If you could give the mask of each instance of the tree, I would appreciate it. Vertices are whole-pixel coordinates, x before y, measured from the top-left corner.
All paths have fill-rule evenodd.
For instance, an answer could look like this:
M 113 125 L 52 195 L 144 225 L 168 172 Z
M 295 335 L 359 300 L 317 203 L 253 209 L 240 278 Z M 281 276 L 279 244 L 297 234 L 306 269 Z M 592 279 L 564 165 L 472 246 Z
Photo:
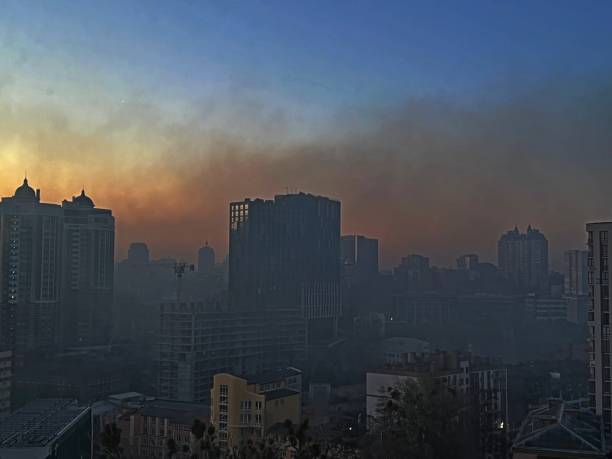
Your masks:
M 102 452 L 107 459 L 120 459 L 122 456 L 122 449 L 120 445 L 121 439 L 121 429 L 118 428 L 115 423 L 110 424 L 106 424 L 100 438 L 100 442 L 102 447 Z
M 191 457 L 194 459 L 216 459 L 220 457 L 220 449 L 217 443 L 216 428 L 211 424 L 208 426 L 203 422 L 198 419 L 195 419 L 192 426 L 191 433 L 191 443 L 190 447 L 191 451 Z
M 175 440 L 171 438 L 169 438 L 166 443 L 167 455 L 168 458 L 173 458 L 174 456 L 178 451 L 177 445 Z
M 364 447 L 365 457 L 372 458 L 399 459 L 408 457 L 416 459 L 446 459 L 475 457 L 473 426 L 467 405 L 462 395 L 440 382 L 432 380 L 418 381 L 408 381 L 386 391 L 379 404 L 374 428 Z

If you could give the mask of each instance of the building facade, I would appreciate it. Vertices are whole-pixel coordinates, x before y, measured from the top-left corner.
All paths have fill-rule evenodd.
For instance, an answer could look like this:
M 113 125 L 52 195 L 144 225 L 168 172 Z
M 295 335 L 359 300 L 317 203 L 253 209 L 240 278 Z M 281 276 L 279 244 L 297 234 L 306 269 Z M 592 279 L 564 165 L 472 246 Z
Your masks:
M 0 418 L 7 416 L 11 410 L 11 399 L 12 377 L 12 370 L 13 362 L 12 351 L 8 350 L 0 350 Z
M 341 265 L 340 240 L 340 202 L 324 197 L 301 193 L 275 196 L 274 200 L 251 199 L 230 203 L 229 260 L 229 287 L 232 306 L 241 310 L 251 310 L 299 307 L 311 326 L 324 328 L 328 326 L 333 334 L 342 310 L 340 285 Z
M 262 440 L 270 427 L 280 424 L 289 419 L 294 425 L 299 424 L 301 417 L 301 371 L 293 368 L 276 371 L 252 377 L 241 377 L 226 373 L 215 374 L 211 393 L 211 421 L 216 427 L 219 433 L 220 445 L 231 450 L 239 447 L 249 440 Z
M 73 197 L 71 201 L 63 200 L 62 207 L 64 216 L 63 233 L 63 277 L 62 314 L 63 340 L 65 346 L 99 345 L 108 344 L 111 335 L 113 294 L 115 224 L 111 210 L 96 208 L 92 199 L 87 196 L 83 190 L 79 196 Z
M 26 178 L 12 197 L 4 197 L 0 203 L 0 336 L 4 347 L 13 350 L 16 364 L 21 366 L 28 355 L 37 358 L 53 350 L 60 344 L 61 332 L 59 325 L 60 309 L 63 216 L 61 206 L 40 202 L 40 191 L 31 188 Z
M 452 388 L 459 394 L 476 403 L 478 408 L 483 457 L 492 457 L 500 453 L 500 448 L 503 443 L 500 436 L 507 436 L 508 416 L 507 370 L 490 364 L 491 363 L 475 361 L 470 355 L 457 352 L 444 352 L 439 351 L 432 353 L 422 353 L 400 364 L 366 372 L 366 421 L 368 429 L 372 428 L 378 416 L 379 407 L 391 398 L 390 390 L 408 382 L 421 383 L 428 380 L 438 381 Z
M 564 293 L 568 296 L 582 296 L 588 294 L 588 286 L 587 279 L 588 267 L 587 263 L 588 259 L 588 251 L 582 250 L 570 250 L 564 252 Z
M 498 267 L 504 277 L 513 282 L 516 287 L 528 292 L 548 293 L 548 242 L 546 238 L 540 231 L 529 226 L 526 233 L 520 233 L 516 227 L 502 235 L 498 243 Z
M 610 371 L 612 363 L 610 355 L 610 315 L 609 270 L 608 258 L 609 250 L 609 238 L 612 233 L 612 222 L 587 223 L 588 245 L 588 304 L 587 315 L 589 331 L 589 404 L 596 414 L 602 416 L 606 431 L 610 434 L 612 423 L 612 404 L 611 400 L 612 386 Z
M 241 311 L 218 311 L 216 305 L 201 303 L 167 303 L 160 306 L 160 331 L 158 339 L 158 397 L 173 400 L 208 402 L 214 374 L 226 372 L 242 374 L 254 374 L 290 365 L 301 365 L 305 359 L 306 333 L 304 320 L 299 310 Z

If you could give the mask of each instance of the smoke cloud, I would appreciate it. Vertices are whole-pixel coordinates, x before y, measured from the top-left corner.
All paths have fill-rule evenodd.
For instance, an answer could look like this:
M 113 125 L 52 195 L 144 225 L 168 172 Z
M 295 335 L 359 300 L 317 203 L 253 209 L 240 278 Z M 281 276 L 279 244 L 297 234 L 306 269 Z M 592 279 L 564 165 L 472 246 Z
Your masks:
M 269 108 L 264 99 L 251 98 L 197 102 L 183 117 L 169 117 L 151 101 L 139 95 L 108 108 L 106 120 L 93 128 L 83 126 L 77 117 L 52 104 L 30 105 L 14 102 L 7 91 L 0 92 L 0 192 L 10 196 L 27 168 L 31 184 L 42 189 L 43 200 L 57 202 L 79 192 L 82 184 L 99 206 L 112 208 L 117 220 L 118 256 L 122 259 L 131 241 L 147 241 L 155 256 L 174 256 L 192 260 L 198 247 L 208 240 L 221 258 L 227 250 L 228 202 L 249 197 L 271 197 L 288 189 L 326 195 L 342 200 L 343 231 L 381 238 L 382 264 L 389 268 L 408 252 L 429 255 L 436 264 L 449 265 L 461 253 L 474 252 L 494 262 L 497 240 L 502 230 L 530 225 L 540 228 L 549 238 L 553 264 L 559 267 L 562 250 L 585 246 L 584 222 L 611 218 L 612 183 L 612 83 L 600 81 L 555 81 L 520 90 L 502 91 L 499 96 L 460 101 L 451 97 L 435 96 L 403 100 L 390 107 L 356 107 L 337 114 L 325 129 L 298 138 L 289 134 L 300 121 L 292 112 Z

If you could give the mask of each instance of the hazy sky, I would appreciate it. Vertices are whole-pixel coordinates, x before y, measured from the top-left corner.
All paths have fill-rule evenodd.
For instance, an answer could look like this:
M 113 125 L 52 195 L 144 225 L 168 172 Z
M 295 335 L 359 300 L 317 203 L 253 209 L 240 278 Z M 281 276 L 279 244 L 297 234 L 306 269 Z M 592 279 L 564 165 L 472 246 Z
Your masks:
M 601 1 L 474 2 L 252 1 L 113 1 L 4 1 L 0 18 L 0 193 L 11 194 L 27 169 L 32 184 L 43 189 L 43 200 L 57 201 L 79 192 L 82 184 L 99 205 L 112 208 L 118 220 L 118 246 L 121 259 L 130 240 L 148 241 L 154 256 L 174 255 L 189 258 L 206 239 L 223 255 L 227 249 L 227 202 L 250 196 L 270 197 L 289 187 L 342 199 L 344 230 L 380 237 L 384 264 L 390 266 L 406 253 L 429 254 L 435 263 L 450 264 L 460 253 L 476 251 L 493 260 L 500 231 L 532 223 L 549 236 L 554 261 L 564 249 L 583 244 L 584 221 L 612 218 L 612 3 Z

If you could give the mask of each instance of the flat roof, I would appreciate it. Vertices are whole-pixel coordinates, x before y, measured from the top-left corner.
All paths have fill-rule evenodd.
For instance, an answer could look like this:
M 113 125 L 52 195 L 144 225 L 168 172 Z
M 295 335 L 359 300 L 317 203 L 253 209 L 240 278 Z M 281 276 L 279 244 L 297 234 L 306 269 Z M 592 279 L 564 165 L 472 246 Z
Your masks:
M 279 389 L 278 389 L 270 391 L 264 393 L 266 400 L 273 400 L 277 399 L 284 398 L 296 395 L 300 395 L 300 392 L 294 390 L 283 388 Z
M 294 376 L 298 376 L 302 374 L 301 370 L 293 367 L 284 368 L 261 373 L 256 375 L 249 375 L 242 378 L 246 379 L 248 384 L 265 384 L 278 381 L 290 377 Z
M 0 448 L 13 448 L 44 447 L 52 441 L 68 426 L 89 411 L 89 407 L 78 407 L 76 400 L 54 398 L 35 400 L 29 403 L 0 422 Z

